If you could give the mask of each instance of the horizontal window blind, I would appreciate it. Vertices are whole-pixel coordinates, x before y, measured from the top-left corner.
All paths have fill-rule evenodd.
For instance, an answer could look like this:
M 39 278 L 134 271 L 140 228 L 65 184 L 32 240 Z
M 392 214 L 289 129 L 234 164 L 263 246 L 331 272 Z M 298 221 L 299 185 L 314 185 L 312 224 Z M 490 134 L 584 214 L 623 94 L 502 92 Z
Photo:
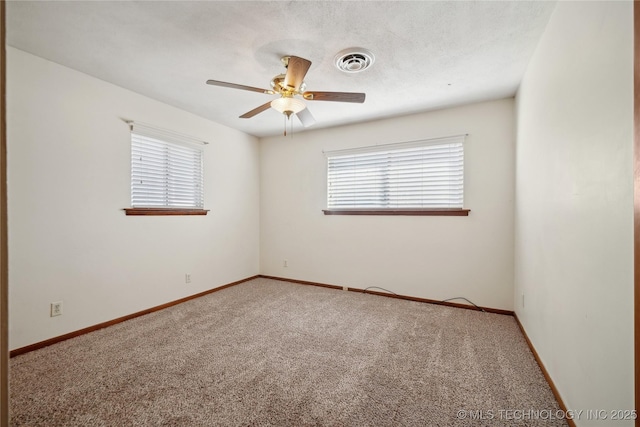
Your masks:
M 409 143 L 393 144 L 330 152 L 326 153 L 328 169 L 328 209 L 366 208 L 379 209 L 426 208 L 463 208 L 463 196 L 464 136 L 417 141 Z
M 174 134 L 169 137 L 163 137 L 160 133 L 134 124 L 131 135 L 131 201 L 132 207 L 177 208 L 195 208 L 202 209 L 204 205 L 203 176 L 203 148 L 201 144 L 195 144 L 185 138 L 184 142 Z

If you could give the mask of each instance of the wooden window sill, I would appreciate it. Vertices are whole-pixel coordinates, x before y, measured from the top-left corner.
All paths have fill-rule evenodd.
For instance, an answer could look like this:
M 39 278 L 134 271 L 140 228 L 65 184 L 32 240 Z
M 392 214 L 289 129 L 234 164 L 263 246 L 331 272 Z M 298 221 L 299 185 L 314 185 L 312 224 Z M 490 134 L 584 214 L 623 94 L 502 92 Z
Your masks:
M 210 210 L 198 209 L 170 208 L 126 208 L 122 210 L 124 210 L 127 216 L 131 215 L 138 216 L 164 216 L 187 215 L 206 215 Z
M 469 209 L 454 209 L 445 208 L 441 209 L 329 209 L 323 210 L 325 215 L 381 215 L 394 216 L 398 215 L 411 216 L 468 216 L 470 211 Z

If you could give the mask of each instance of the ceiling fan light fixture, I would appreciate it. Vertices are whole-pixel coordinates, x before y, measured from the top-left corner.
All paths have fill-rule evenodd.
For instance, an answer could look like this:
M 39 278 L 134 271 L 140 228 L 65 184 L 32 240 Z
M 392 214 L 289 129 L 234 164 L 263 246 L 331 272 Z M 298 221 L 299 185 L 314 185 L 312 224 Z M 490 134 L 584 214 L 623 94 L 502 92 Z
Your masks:
M 292 113 L 296 114 L 306 108 L 305 103 L 298 99 L 290 97 L 282 97 L 277 99 L 276 99 L 271 102 L 271 107 L 283 114 L 289 112 L 288 116 Z

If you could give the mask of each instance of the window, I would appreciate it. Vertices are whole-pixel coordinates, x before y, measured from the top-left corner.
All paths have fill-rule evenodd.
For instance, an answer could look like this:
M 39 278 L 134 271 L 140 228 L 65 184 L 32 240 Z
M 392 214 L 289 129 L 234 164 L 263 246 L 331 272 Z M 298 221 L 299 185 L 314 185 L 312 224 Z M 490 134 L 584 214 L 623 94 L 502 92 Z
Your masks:
M 464 136 L 452 137 L 327 152 L 327 208 L 324 214 L 360 214 L 443 215 L 468 215 L 469 210 L 463 208 L 463 194 Z
M 131 209 L 125 209 L 128 215 L 187 215 L 206 214 L 204 207 L 203 168 L 203 143 L 185 136 L 143 125 L 133 122 L 131 130 Z

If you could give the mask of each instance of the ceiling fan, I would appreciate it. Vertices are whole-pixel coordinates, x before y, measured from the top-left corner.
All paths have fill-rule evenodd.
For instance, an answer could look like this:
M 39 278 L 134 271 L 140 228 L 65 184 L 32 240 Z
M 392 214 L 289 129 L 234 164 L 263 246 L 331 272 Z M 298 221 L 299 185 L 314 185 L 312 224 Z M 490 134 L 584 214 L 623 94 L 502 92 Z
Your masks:
M 295 56 L 283 56 L 281 60 L 286 69 L 286 73 L 275 76 L 271 81 L 271 89 L 265 89 L 213 80 L 207 80 L 206 84 L 257 92 L 272 95 L 278 94 L 280 97 L 266 103 L 240 116 L 240 118 L 250 118 L 270 108 L 270 107 L 282 113 L 289 119 L 292 114 L 296 115 L 304 127 L 309 127 L 315 123 L 315 119 L 306 107 L 305 103 L 294 96 L 299 95 L 306 101 L 327 101 L 361 103 L 365 102 L 365 93 L 339 92 L 330 92 L 306 91 L 306 86 L 304 78 L 311 64 L 309 60 Z

